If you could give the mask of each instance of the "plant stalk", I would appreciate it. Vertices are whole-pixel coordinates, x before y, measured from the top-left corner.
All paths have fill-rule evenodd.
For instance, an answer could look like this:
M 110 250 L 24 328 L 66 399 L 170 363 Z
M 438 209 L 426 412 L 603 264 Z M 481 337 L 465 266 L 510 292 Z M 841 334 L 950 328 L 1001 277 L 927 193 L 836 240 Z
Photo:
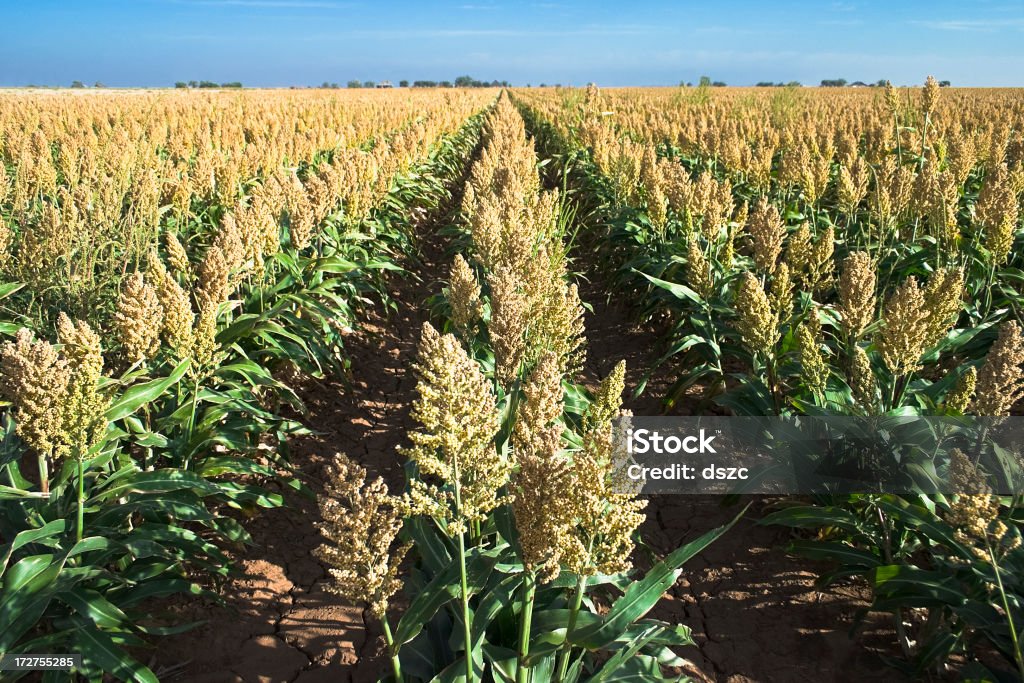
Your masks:
M 1001 574 L 996 557 L 990 543 L 986 543 L 989 556 L 995 575 L 999 592 L 1007 620 L 1017 666 L 1022 681 L 1024 679 L 1024 653 L 1021 648 L 1015 623 L 1001 578 Z
M 469 603 L 465 545 L 465 532 L 461 531 L 458 537 L 458 555 L 460 572 L 461 592 L 461 601 L 463 624 L 463 632 L 465 652 L 466 676 L 467 683 L 472 683 L 473 679 L 472 646 L 472 640 L 469 613 Z
M 891 530 L 887 519 L 882 510 L 876 506 L 875 509 L 884 534 L 883 555 L 887 563 L 891 565 L 894 562 L 892 548 Z M 911 653 L 910 641 L 907 635 L 902 620 L 902 608 L 897 607 L 893 614 L 894 618 L 894 624 L 900 646 L 904 656 L 909 657 Z
M 575 628 L 576 623 L 584 594 L 586 589 L 587 578 L 584 574 L 578 577 L 571 607 L 566 632 L 566 641 L 563 646 L 563 649 L 559 656 L 557 668 L 557 676 L 555 680 L 559 682 L 563 681 L 567 673 L 572 650 L 572 646 L 569 641 L 569 639 Z
M 80 543 L 84 534 L 84 465 L 83 458 L 79 457 L 77 460 L 77 513 L 76 540 Z
M 382 615 L 380 618 L 383 628 L 385 641 L 391 662 L 396 683 L 403 683 L 403 679 L 400 661 L 397 650 L 395 646 L 392 634 L 386 615 Z
M 465 540 L 466 532 L 464 527 L 458 534 L 458 556 L 460 575 L 460 594 L 463 623 L 463 632 L 465 653 L 466 683 L 473 683 L 472 640 L 470 620 L 468 585 L 466 563 L 466 545 Z M 454 460 L 454 490 L 456 511 L 461 514 L 461 492 L 459 463 L 457 455 Z
M 532 618 L 536 589 L 536 575 L 532 570 L 526 569 L 525 575 L 520 623 L 517 670 L 516 675 L 516 683 L 528 683 L 531 679 L 531 671 L 526 661 L 529 651 Z
M 44 453 L 40 453 L 37 460 L 40 479 L 40 489 L 44 496 L 49 496 L 49 479 L 47 455 Z

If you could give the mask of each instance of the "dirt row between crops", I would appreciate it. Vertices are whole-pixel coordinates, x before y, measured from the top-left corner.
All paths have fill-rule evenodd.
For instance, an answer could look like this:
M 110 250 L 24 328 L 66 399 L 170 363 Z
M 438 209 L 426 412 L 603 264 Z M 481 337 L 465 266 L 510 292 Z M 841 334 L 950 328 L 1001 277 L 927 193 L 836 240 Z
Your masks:
M 163 640 L 154 666 L 169 673 L 164 679 L 206 682 L 327 683 L 376 681 L 383 670 L 383 636 L 378 623 L 361 607 L 355 607 L 327 589 L 329 581 L 324 567 L 311 553 L 322 542 L 316 524 L 320 518 L 317 501 L 283 490 L 287 502 L 283 508 L 262 511 L 244 523 L 255 544 L 234 556 L 239 572 L 222 590 L 226 606 L 208 605 L 200 616 L 208 622 L 191 633 Z M 346 339 L 346 350 L 352 369 L 343 380 L 301 380 L 296 389 L 309 411 L 299 419 L 316 434 L 292 439 L 290 460 L 299 467 L 314 495 L 322 495 L 326 467 L 335 453 L 343 453 L 366 467 L 370 479 L 381 475 L 393 490 L 400 490 L 405 479 L 396 447 L 405 443 L 404 436 L 412 425 L 409 414 L 416 383 L 409 365 L 415 356 L 422 323 L 429 318 L 423 300 L 440 289 L 448 267 L 440 243 L 426 239 L 420 261 L 403 264 L 409 271 L 389 279 L 389 294 L 398 309 L 385 314 L 382 306 L 365 311 L 357 330 Z M 434 235 L 461 202 L 460 192 L 432 217 L 422 213 L 418 234 Z M 396 613 L 401 611 L 400 598 L 396 598 Z
M 684 672 L 706 681 L 859 680 L 894 677 L 875 656 L 893 641 L 886 624 L 872 621 L 856 642 L 846 636 L 855 611 L 866 604 L 866 589 L 852 585 L 818 591 L 814 587 L 817 566 L 789 556 L 783 551 L 788 532 L 754 524 L 765 503 L 760 500 L 734 529 L 687 565 L 682 578 L 651 616 L 692 627 L 698 646 L 681 652 L 691 663 Z M 383 670 L 381 631 L 373 618 L 327 590 L 326 569 L 310 554 L 319 544 L 317 502 L 288 492 L 286 507 L 261 512 L 245 523 L 256 543 L 234 556 L 240 572 L 222 590 L 226 606 L 209 605 L 188 615 L 208 622 L 191 633 L 163 640 L 151 663 L 165 680 L 270 682 L 375 681 Z M 398 447 L 410 427 L 409 410 L 416 384 L 409 367 L 414 358 L 427 297 L 439 291 L 448 266 L 442 243 L 434 239 L 423 245 L 422 262 L 409 265 L 410 275 L 393 277 L 389 286 L 398 309 L 386 317 L 379 310 L 369 311 L 361 327 L 347 339 L 352 368 L 348 382 L 305 382 L 299 391 L 310 411 L 304 422 L 319 434 L 294 440 L 291 454 L 316 494 L 322 490 L 323 469 L 335 452 L 344 452 L 397 487 L 403 481 Z M 588 349 L 584 380 L 593 387 L 623 357 L 627 362 L 627 396 L 631 394 L 657 347 L 657 334 L 633 325 L 624 307 L 606 302 L 607 293 L 600 280 L 581 281 L 581 294 L 595 309 L 587 315 Z M 663 496 L 652 499 L 642 537 L 654 552 L 664 553 L 733 517 L 738 508 L 722 508 L 719 499 Z M 670 383 L 671 367 L 654 376 L 644 396 L 625 403 L 637 415 L 661 413 L 659 398 Z M 439 223 L 423 224 L 421 234 L 435 234 Z M 637 553 L 638 566 L 649 562 L 641 551 Z

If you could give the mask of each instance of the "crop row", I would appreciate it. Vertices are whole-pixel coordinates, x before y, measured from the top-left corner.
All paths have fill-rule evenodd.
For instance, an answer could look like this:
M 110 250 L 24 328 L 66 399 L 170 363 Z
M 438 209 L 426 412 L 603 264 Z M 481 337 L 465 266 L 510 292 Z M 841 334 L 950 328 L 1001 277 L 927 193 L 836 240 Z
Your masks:
M 334 566 L 335 589 L 353 601 L 365 601 L 383 623 L 395 680 L 596 681 L 665 679 L 667 668 L 684 665 L 672 647 L 692 644 L 688 628 L 643 617 L 681 574 L 680 566 L 726 530 L 719 528 L 668 555 L 639 578 L 631 575 L 635 536 L 647 502 L 612 491 L 612 419 L 619 414 L 625 374 L 621 362 L 593 394 L 575 382 L 585 344 L 581 302 L 566 273 L 566 214 L 559 192 L 541 191 L 536 152 L 510 99 L 503 96 L 485 122 L 483 145 L 463 194 L 463 229 L 453 231 L 454 258 L 447 288 L 433 308 L 441 328 L 424 324 L 415 369 L 419 383 L 412 411 L 417 427 L 407 435 L 407 485 L 400 495 L 389 492 L 383 481 L 366 482 L 365 471 L 341 455 L 336 466 L 335 494 L 322 504 L 327 539 L 320 556 Z M 399 565 L 410 558 L 413 566 L 404 585 L 412 600 L 391 629 L 388 603 L 401 587 Z
M 156 681 L 155 673 L 127 653 L 144 646 L 147 638 L 185 630 L 189 625 L 160 625 L 146 615 L 153 599 L 178 594 L 214 597 L 208 580 L 225 578 L 231 570 L 229 548 L 252 540 L 231 512 L 283 505 L 283 497 L 262 485 L 270 478 L 302 490 L 288 457 L 288 437 L 304 432 L 301 401 L 282 379 L 290 366 L 317 375 L 344 370 L 344 342 L 360 306 L 386 297 L 379 276 L 412 247 L 407 217 L 441 199 L 445 181 L 457 177 L 479 128 L 465 120 L 488 101 L 483 95 L 422 100 L 391 108 L 377 101 L 346 109 L 334 100 L 310 101 L 283 95 L 237 99 L 122 96 L 27 102 L 15 94 L 0 116 L 4 139 L 0 265 L 0 334 L 14 337 L 0 349 L 0 540 L 0 652 L 79 652 L 84 658 L 83 675 L 98 681 L 104 671 L 123 680 Z M 147 186 L 147 202 L 132 193 Z M 267 139 L 253 132 L 266 123 Z
M 719 96 L 706 92 L 661 93 L 580 91 L 517 95 L 543 150 L 560 159 L 560 169 L 593 227 L 583 238 L 615 284 L 614 294 L 636 300 L 638 317 L 665 327 L 663 362 L 671 360 L 680 377 L 666 398 L 667 409 L 712 410 L 737 415 L 854 415 L 867 417 L 881 430 L 898 430 L 903 417 L 921 415 L 1000 417 L 1017 408 L 1024 386 L 1024 337 L 1021 332 L 1022 232 L 1019 212 L 1021 99 L 1010 91 L 941 93 L 932 80 L 919 92 L 888 90 L 883 98 L 852 92 L 815 96 L 757 91 Z M 1022 496 L 871 494 L 787 501 L 763 522 L 819 530 L 818 539 L 796 542 L 793 549 L 836 564 L 826 581 L 862 576 L 873 589 L 872 609 L 890 613 L 911 674 L 941 671 L 952 656 L 967 657 L 966 675 L 994 676 L 985 666 L 1024 672 L 1019 632 L 1024 623 L 1024 553 L 1021 549 Z M 986 490 L 984 476 L 999 471 L 1021 492 L 1020 455 L 998 450 L 979 458 L 948 447 L 948 434 L 934 432 L 914 459 L 872 463 L 909 484 L 954 481 L 968 494 Z M 985 647 L 999 653 L 1002 662 L 978 661 Z

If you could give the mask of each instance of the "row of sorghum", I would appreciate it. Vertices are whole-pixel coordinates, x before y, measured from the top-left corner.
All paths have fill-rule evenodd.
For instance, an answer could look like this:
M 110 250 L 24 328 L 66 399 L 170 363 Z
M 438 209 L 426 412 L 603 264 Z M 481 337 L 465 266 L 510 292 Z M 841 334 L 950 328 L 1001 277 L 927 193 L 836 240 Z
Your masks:
M 202 233 L 203 209 L 212 204 L 227 208 L 245 229 L 245 211 L 260 211 L 256 221 L 288 218 L 292 244 L 301 249 L 310 243 L 315 227 L 341 204 L 350 218 L 359 220 L 389 188 L 393 176 L 422 154 L 441 134 L 455 129 L 493 93 L 459 93 L 441 98 L 436 94 L 414 93 L 403 99 L 383 95 L 297 94 L 277 92 L 222 95 L 176 93 L 171 95 L 105 94 L 85 98 L 13 94 L 0 96 L 0 214 L 10 218 L 0 221 L 0 278 L 22 281 L 34 290 L 89 298 L 82 311 L 94 308 L 95 296 L 111 298 L 127 264 L 142 264 L 170 231 L 187 244 Z M 248 250 L 258 269 L 260 250 Z M 254 192 L 263 196 L 255 203 L 248 195 Z M 105 327 L 108 321 L 90 320 Z M 269 244 L 261 253 L 273 253 Z

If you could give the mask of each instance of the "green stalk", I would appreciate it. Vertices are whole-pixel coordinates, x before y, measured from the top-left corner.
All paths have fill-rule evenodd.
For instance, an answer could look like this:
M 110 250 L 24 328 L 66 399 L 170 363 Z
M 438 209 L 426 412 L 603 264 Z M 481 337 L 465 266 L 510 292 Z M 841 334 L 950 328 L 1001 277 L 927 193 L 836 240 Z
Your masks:
M 40 479 L 40 484 L 41 492 L 48 497 L 49 491 L 49 480 L 47 454 L 43 453 L 39 453 L 37 460 Z
M 196 414 L 198 406 L 198 394 L 200 386 L 199 374 L 197 373 L 194 385 L 193 397 L 192 397 L 190 414 L 188 422 L 187 437 L 185 444 L 186 449 L 190 448 L 191 441 L 194 433 L 196 418 Z M 184 463 L 183 469 L 189 470 L 191 462 L 191 453 L 187 452 Z
M 1024 680 L 1024 653 L 1019 642 L 1018 635 L 1013 617 L 1008 601 L 1001 577 L 1001 573 L 997 561 L 990 543 L 986 541 L 987 548 L 997 581 L 997 585 L 1007 619 L 1012 643 L 1014 648 L 1014 653 L 1021 680 Z
M 579 575 L 570 610 L 566 633 L 566 641 L 560 654 L 557 667 L 557 676 L 555 680 L 560 682 L 564 680 L 567 672 L 572 650 L 572 646 L 569 641 L 569 637 L 573 633 L 586 589 L 587 579 L 586 575 Z
M 82 540 L 84 532 L 84 465 L 83 458 L 79 457 L 77 460 L 77 516 L 76 539 L 79 543 Z
M 458 555 L 460 574 L 460 594 L 463 622 L 463 631 L 465 654 L 466 680 L 469 683 L 473 682 L 472 643 L 470 620 L 468 586 L 466 564 L 465 537 L 466 533 L 464 529 L 459 532 L 458 539 Z M 461 512 L 461 495 L 460 476 L 457 455 L 454 461 L 454 487 L 456 511 Z
M 536 576 L 532 570 L 526 569 L 525 574 L 520 625 L 516 679 L 516 683 L 529 683 L 531 679 L 531 671 L 526 661 L 529 651 L 532 618 L 536 589 Z
M 396 683 L 403 683 L 403 678 L 401 668 L 400 661 L 389 624 L 385 615 L 380 617 L 383 628 L 385 640 L 394 673 Z
M 884 534 L 884 542 L 882 548 L 883 553 L 886 563 L 890 565 L 894 563 L 891 539 L 891 528 L 887 519 L 881 508 L 876 506 L 875 509 Z M 895 629 L 897 633 L 897 637 L 904 656 L 909 657 L 911 653 L 910 641 L 906 633 L 902 620 L 902 607 L 897 607 L 893 613 Z
M 466 678 L 468 683 L 473 682 L 472 645 L 472 640 L 469 613 L 468 586 L 466 567 L 465 538 L 465 532 L 459 532 L 458 555 L 460 571 L 461 593 L 461 602 L 463 622 L 463 631 L 465 654 Z

